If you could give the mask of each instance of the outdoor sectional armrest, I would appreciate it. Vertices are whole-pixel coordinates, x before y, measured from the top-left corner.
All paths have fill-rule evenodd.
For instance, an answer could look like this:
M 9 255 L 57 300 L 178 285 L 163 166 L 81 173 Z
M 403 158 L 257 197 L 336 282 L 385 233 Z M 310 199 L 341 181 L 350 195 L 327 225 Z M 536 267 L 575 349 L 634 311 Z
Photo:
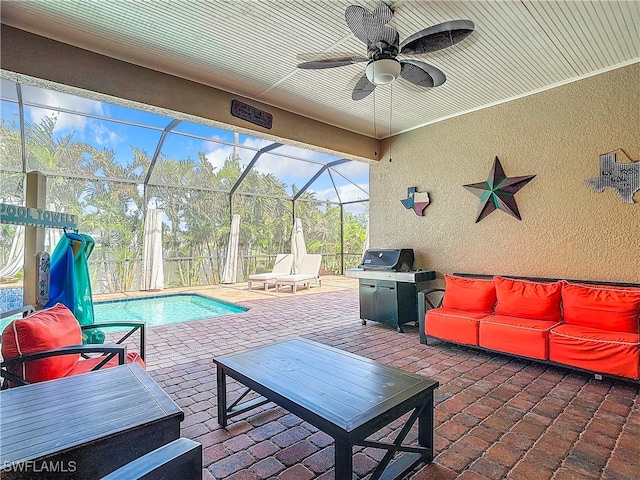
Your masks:
M 146 334 L 145 336 L 146 322 L 128 321 L 111 321 L 107 322 L 104 322 L 87 325 L 81 325 L 82 331 L 97 328 L 120 327 L 130 327 L 131 329 L 118 340 L 116 344 L 121 344 L 138 330 L 140 333 L 140 341 L 139 345 L 140 353 L 140 357 L 144 362 L 145 358 L 145 342 Z
M 103 353 L 104 359 L 95 366 L 91 371 L 98 370 L 115 357 L 118 356 L 118 365 L 124 365 L 126 362 L 126 345 L 108 344 L 87 344 L 64 347 L 37 352 L 3 360 L 0 364 L 0 376 L 8 381 L 21 385 L 27 385 L 28 383 L 7 370 L 7 367 L 33 361 L 44 358 L 74 354 Z
M 179 478 L 183 480 L 189 480 L 202 479 L 202 445 L 190 439 L 182 437 L 158 448 L 134 460 L 102 478 L 102 480 L 112 480 L 150 478 Z
M 420 343 L 427 345 L 427 338 L 425 332 L 425 324 L 424 326 L 426 310 L 441 307 L 443 295 L 434 303 L 430 295 L 440 291 L 443 294 L 445 290 L 440 288 L 431 288 L 418 292 L 418 319 L 419 327 Z

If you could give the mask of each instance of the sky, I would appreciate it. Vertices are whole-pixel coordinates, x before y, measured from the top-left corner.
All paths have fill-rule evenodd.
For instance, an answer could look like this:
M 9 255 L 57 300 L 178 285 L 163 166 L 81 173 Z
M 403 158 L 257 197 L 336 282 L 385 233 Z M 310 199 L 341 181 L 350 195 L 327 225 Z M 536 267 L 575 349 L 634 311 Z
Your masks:
M 73 134 L 75 140 L 92 144 L 98 148 L 112 149 L 115 153 L 116 161 L 126 164 L 132 160 L 131 145 L 144 150 L 150 158 L 154 153 L 163 129 L 171 122 L 173 118 L 22 84 L 22 95 L 24 103 L 51 106 L 66 110 L 128 121 L 139 125 L 129 125 L 107 120 L 68 113 L 32 106 L 25 105 L 25 121 L 38 124 L 45 116 L 58 116 L 54 135 L 61 137 Z M 164 156 L 175 159 L 198 158 L 198 152 L 202 151 L 213 166 L 219 169 L 233 152 L 233 146 L 221 142 L 234 142 L 234 133 L 210 126 L 183 121 L 166 138 L 162 152 Z M 297 188 L 304 186 L 322 166 L 340 158 L 309 150 L 285 145 L 259 157 L 254 168 L 263 173 L 273 174 L 288 186 L 287 194 L 292 194 L 291 187 L 294 183 Z M 338 174 L 332 174 L 341 201 L 346 202 L 368 198 L 369 167 L 367 163 L 353 161 L 334 167 L 337 171 L 359 186 L 354 185 Z M 271 144 L 268 140 L 241 134 L 239 138 L 241 166 L 248 164 L 259 149 Z M 329 176 L 325 172 L 310 188 L 320 200 L 339 201 Z M 0 88 L 1 98 L 11 100 L 16 98 L 14 83 L 2 78 Z M 2 101 L 2 118 L 17 115 L 17 108 L 12 108 L 11 102 Z M 295 160 L 278 154 L 296 156 L 300 160 Z M 198 136 L 203 138 L 181 135 L 180 132 Z

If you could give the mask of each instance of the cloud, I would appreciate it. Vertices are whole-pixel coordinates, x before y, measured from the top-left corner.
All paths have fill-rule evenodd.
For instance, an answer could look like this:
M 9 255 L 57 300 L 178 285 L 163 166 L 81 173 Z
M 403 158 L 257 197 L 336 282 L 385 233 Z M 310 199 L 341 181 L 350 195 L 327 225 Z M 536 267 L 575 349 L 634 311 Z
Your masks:
M 365 162 L 353 160 L 345 163 L 334 167 L 336 171 L 340 172 L 343 175 L 350 178 L 351 177 L 358 178 L 356 177 L 365 176 L 368 180 L 369 170 L 369 164 Z
M 306 183 L 322 166 L 339 159 L 339 157 L 286 145 L 273 149 L 273 153 L 263 155 L 256 165 L 256 169 L 262 173 L 274 175 L 279 178 L 286 177 L 300 179 Z M 364 176 L 368 178 L 369 166 L 366 162 L 349 161 L 332 168 L 348 178 L 353 177 Z M 256 148 L 262 148 L 273 143 L 265 140 L 254 139 L 243 144 Z
M 30 86 L 23 86 L 23 90 L 25 102 L 58 107 L 67 110 L 76 111 L 101 115 L 104 113 L 104 107 L 102 102 Z M 57 117 L 57 120 L 54 132 L 58 134 L 71 130 L 84 131 L 89 119 L 82 115 L 76 115 L 38 107 L 25 106 L 25 110 L 28 120 L 35 124 L 39 123 L 45 117 Z
M 360 216 L 364 215 L 368 217 L 368 202 L 363 202 L 359 203 L 351 204 L 344 206 L 344 211 L 356 216 Z
M 315 171 L 314 166 L 307 163 L 294 160 L 289 158 L 271 154 L 263 154 L 255 165 L 255 170 L 263 174 L 272 174 L 278 178 L 285 176 L 291 176 L 303 178 L 309 178 L 311 172 Z M 205 156 L 214 167 L 221 168 L 225 162 L 234 152 L 234 147 L 229 145 L 216 143 L 214 138 L 211 142 L 207 141 L 204 145 Z M 272 144 L 270 141 L 250 138 L 244 141 L 238 148 L 237 153 L 240 159 L 240 165 L 245 166 L 250 163 L 257 153 L 258 150 Z M 283 153 L 292 153 L 286 151 L 285 147 L 279 147 L 277 151 Z
M 206 142 L 204 147 L 209 147 L 213 145 L 217 146 L 213 150 L 209 149 L 208 152 L 205 148 L 205 156 L 210 163 L 214 168 L 221 169 L 224 165 L 225 161 L 233 154 L 233 147 L 228 145 Z
M 96 122 L 90 122 L 91 129 L 93 133 L 95 142 L 101 146 L 114 146 L 119 144 L 123 142 L 124 137 L 109 129 L 103 125 Z
M 365 184 L 359 184 L 360 189 L 357 185 L 350 184 L 338 185 L 337 188 L 339 197 L 342 202 L 347 202 L 359 200 L 364 200 L 368 198 L 366 192 L 369 186 Z M 314 190 L 312 186 L 311 190 L 315 191 L 315 197 L 319 200 L 327 200 L 337 202 L 338 198 L 334 187 L 319 191 Z
M 255 164 L 254 169 L 263 174 L 272 174 L 277 178 L 291 184 L 295 183 L 299 187 L 305 184 L 321 169 L 323 164 L 335 161 L 336 157 L 296 147 L 284 145 L 275 149 L 270 153 L 263 154 Z M 369 171 L 369 165 L 364 162 L 350 161 L 333 168 L 341 175 L 333 174 L 336 181 L 340 200 L 346 202 L 367 199 Z M 234 146 L 218 143 L 213 139 L 204 143 L 205 155 L 213 167 L 220 169 L 228 158 L 234 153 Z M 258 150 L 272 144 L 271 141 L 251 137 L 246 138 L 238 150 L 241 167 L 246 166 L 255 156 Z M 322 201 L 338 202 L 338 197 L 325 172 L 309 189 L 315 193 L 315 198 Z M 355 206 L 351 208 L 361 213 L 365 211 L 366 206 Z M 312 163 L 301 160 L 314 160 L 322 163 Z M 357 186 L 347 181 L 355 182 Z
M 255 164 L 255 170 L 263 174 L 271 174 L 278 178 L 287 177 L 306 181 L 321 168 L 321 165 L 294 159 L 311 160 L 325 164 L 335 159 L 335 157 L 320 153 L 291 146 L 284 145 L 273 150 L 273 153 L 264 153 Z M 217 138 L 212 137 L 211 141 L 205 142 L 204 147 L 205 155 L 214 167 L 221 168 L 228 157 L 232 155 L 234 150 L 232 146 L 216 143 Z M 241 166 L 247 165 L 255 156 L 259 150 L 274 143 L 267 140 L 251 137 L 245 139 L 238 150 Z
M 256 164 L 256 169 L 262 173 L 271 174 L 279 178 L 287 176 L 306 181 L 312 176 L 325 164 L 338 159 L 335 157 L 314 151 L 301 149 L 297 147 L 284 145 L 272 151 L 274 153 L 264 154 Z M 267 145 L 271 143 L 265 141 L 263 146 Z M 303 160 L 308 160 L 320 163 L 313 163 Z

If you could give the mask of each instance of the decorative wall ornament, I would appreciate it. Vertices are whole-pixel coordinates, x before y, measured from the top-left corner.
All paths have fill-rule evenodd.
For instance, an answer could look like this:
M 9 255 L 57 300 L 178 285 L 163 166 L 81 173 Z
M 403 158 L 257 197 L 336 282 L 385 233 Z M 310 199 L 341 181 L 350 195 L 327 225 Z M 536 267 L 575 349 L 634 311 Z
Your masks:
M 477 223 L 496 209 L 502 210 L 520 220 L 522 220 L 513 195 L 535 177 L 535 175 L 512 177 L 508 178 L 505 174 L 498 157 L 496 156 L 487 181 L 473 184 L 464 185 L 464 187 L 479 197 L 482 202 L 479 209 L 477 217 L 475 221 Z
M 231 105 L 231 112 L 232 116 L 242 119 L 254 124 L 258 125 L 267 129 L 271 129 L 273 124 L 273 115 L 269 113 L 235 99 L 233 99 Z
M 624 202 L 631 204 L 635 203 L 633 199 L 634 193 L 640 190 L 640 162 L 622 163 L 617 162 L 615 152 L 599 155 L 600 165 L 600 176 L 595 178 L 586 179 L 585 182 L 593 188 L 596 192 L 601 193 L 607 188 L 612 188 Z
M 407 209 L 412 208 L 417 216 L 424 216 L 424 211 L 429 204 L 430 200 L 427 192 L 417 192 L 417 187 L 408 187 L 407 192 L 407 198 L 401 200 L 403 206 Z

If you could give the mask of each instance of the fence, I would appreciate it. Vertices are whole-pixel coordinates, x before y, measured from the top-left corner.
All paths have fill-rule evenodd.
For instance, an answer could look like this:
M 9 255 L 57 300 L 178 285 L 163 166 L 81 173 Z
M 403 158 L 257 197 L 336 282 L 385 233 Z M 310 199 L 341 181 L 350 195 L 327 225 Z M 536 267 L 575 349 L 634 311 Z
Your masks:
M 218 284 L 222 275 L 223 265 L 219 265 L 216 256 L 198 256 L 196 257 L 170 257 L 164 259 L 164 283 L 166 288 L 172 288 L 186 286 L 197 286 Z M 93 294 L 110 293 L 121 291 L 132 291 L 140 289 L 142 259 L 138 258 L 121 261 L 117 260 L 90 260 L 89 265 Z M 271 271 L 276 255 L 239 255 L 236 282 L 245 282 L 251 273 Z M 342 257 L 339 253 L 323 254 L 320 273 L 326 275 L 342 275 L 341 264 L 344 257 L 344 269 L 357 267 L 361 260 L 362 254 L 345 253 Z

